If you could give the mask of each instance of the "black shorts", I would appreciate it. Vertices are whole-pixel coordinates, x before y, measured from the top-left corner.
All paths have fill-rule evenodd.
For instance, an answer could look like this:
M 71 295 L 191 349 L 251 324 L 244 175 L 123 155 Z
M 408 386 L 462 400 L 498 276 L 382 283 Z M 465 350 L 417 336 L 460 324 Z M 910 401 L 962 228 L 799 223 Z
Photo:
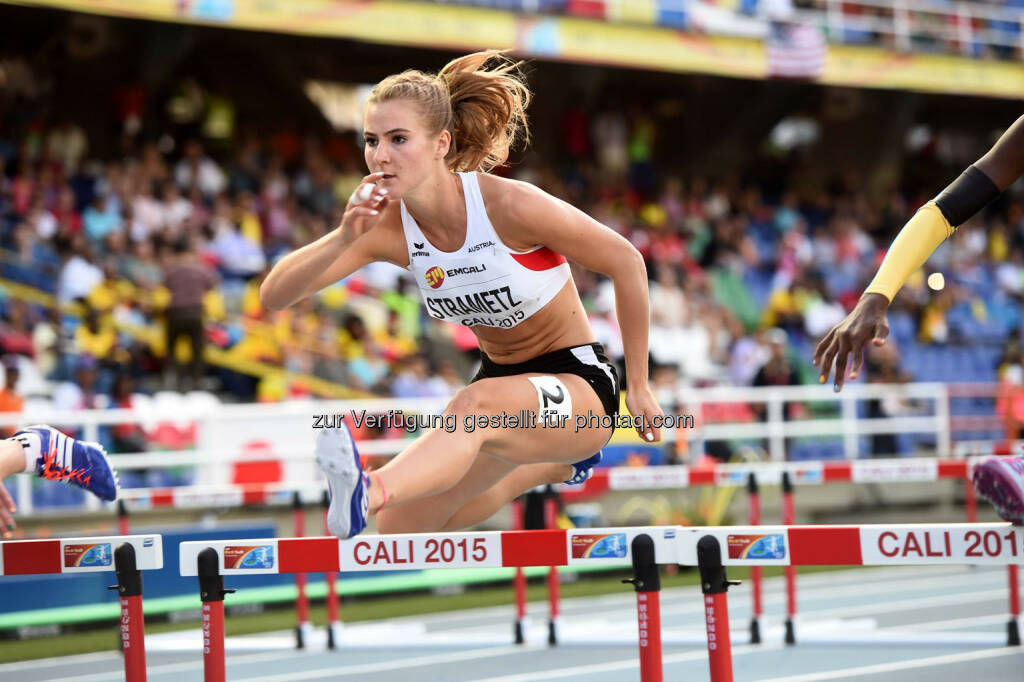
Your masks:
M 613 416 L 618 415 L 619 401 L 619 382 L 616 368 L 605 355 L 601 344 L 595 343 L 562 349 L 540 355 L 525 362 L 513 364 L 499 364 L 494 362 L 485 354 L 481 353 L 482 359 L 481 367 L 470 383 L 486 378 L 506 377 L 529 373 L 552 374 L 574 374 L 584 379 L 593 389 L 603 405 L 606 414 Z

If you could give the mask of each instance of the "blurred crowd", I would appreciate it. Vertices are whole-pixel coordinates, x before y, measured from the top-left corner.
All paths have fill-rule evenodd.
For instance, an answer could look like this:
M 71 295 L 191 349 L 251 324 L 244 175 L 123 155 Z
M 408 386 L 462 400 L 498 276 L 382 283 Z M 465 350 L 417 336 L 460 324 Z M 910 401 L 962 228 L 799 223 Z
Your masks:
M 276 259 L 335 228 L 345 202 L 363 174 L 362 152 L 354 134 L 304 135 L 286 128 L 241 133 L 235 142 L 212 151 L 200 136 L 125 137 L 114 155 L 91 149 L 86 132 L 66 118 L 5 131 L 0 142 L 0 292 L 0 352 L 19 378 L 18 394 L 47 398 L 61 408 L 128 406 L 137 392 L 208 390 L 230 399 L 272 401 L 324 392 L 319 381 L 361 392 L 402 397 L 449 396 L 473 373 L 477 350 L 470 330 L 433 320 L 424 313 L 415 286 L 393 265 L 375 264 L 286 311 L 268 312 L 259 305 L 258 286 Z M 576 205 L 632 242 L 647 260 L 650 280 L 652 382 L 667 405 L 680 387 L 699 385 L 775 385 L 815 381 L 809 361 L 815 341 L 852 308 L 895 233 L 929 195 L 907 196 L 894 190 L 872 201 L 853 178 L 816 188 L 784 179 L 684 176 L 665 171 L 653 154 L 659 126 L 642 113 L 611 109 L 586 114 L 567 109 L 559 125 L 560 148 L 536 149 L 499 172 L 527 180 Z M 945 275 L 944 289 L 930 290 L 918 272 L 891 308 L 892 342 L 869 361 L 889 380 L 941 378 L 952 355 L 921 365 L 931 344 L 979 348 L 957 378 L 985 381 L 1021 374 L 1020 305 L 1024 292 L 1024 202 L 1012 192 L 959 230 L 928 264 Z M 610 280 L 574 267 L 574 276 L 598 339 L 621 365 L 622 343 Z
M 968 1 L 955 4 L 946 0 L 925 0 L 903 7 L 903 13 L 897 16 L 896 4 L 879 0 L 860 2 L 829 0 L 700 0 L 696 3 L 673 0 L 548 0 L 530 3 L 519 0 L 468 0 L 468 4 L 484 7 L 497 7 L 514 11 L 537 12 L 615 22 L 649 24 L 697 32 L 743 35 L 757 34 L 749 22 L 764 20 L 771 22 L 800 22 L 819 30 L 831 43 L 880 46 L 891 50 L 940 53 L 992 59 L 1019 59 L 1022 55 L 1023 0 Z M 457 0 L 459 4 L 467 4 L 467 0 Z M 455 4 L 455 0 L 438 0 Z

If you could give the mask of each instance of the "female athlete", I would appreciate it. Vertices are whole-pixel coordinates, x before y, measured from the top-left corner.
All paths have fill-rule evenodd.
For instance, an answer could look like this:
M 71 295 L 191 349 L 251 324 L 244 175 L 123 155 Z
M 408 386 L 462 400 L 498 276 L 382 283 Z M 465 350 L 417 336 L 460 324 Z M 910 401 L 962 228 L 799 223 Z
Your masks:
M 938 196 L 924 205 L 898 234 L 873 280 L 851 313 L 825 335 L 816 347 L 813 361 L 821 367 L 820 382 L 826 382 L 835 362 L 835 392 L 840 391 L 843 385 L 849 355 L 854 359 L 848 378 L 856 378 L 860 371 L 865 348 L 869 342 L 876 346 L 884 345 L 889 330 L 886 311 L 893 298 L 911 274 L 918 269 L 944 240 L 1024 174 L 1024 115 L 1007 130 L 984 156 L 968 168 Z M 1018 523 L 1024 522 L 1024 457 L 1010 458 L 989 458 L 974 468 L 974 482 L 978 493 L 993 503 L 1002 518 Z
M 378 260 L 407 268 L 418 285 L 430 316 L 470 327 L 478 338 L 483 365 L 471 384 L 457 392 L 444 413 L 455 416 L 456 429 L 432 428 L 379 470 L 364 472 L 347 426 L 319 431 L 316 456 L 332 491 L 328 528 L 342 539 L 360 533 L 372 514 L 381 533 L 422 532 L 465 527 L 486 519 L 506 503 L 534 486 L 587 476 L 614 430 L 599 417 L 617 414 L 619 385 L 616 374 L 591 330 L 565 258 L 612 278 L 627 368 L 627 405 L 643 438 L 658 442 L 661 411 L 647 383 L 649 309 L 646 270 L 641 256 L 627 240 L 575 208 L 526 183 L 496 177 L 486 172 L 505 161 L 514 139 L 527 136 L 524 113 L 531 94 L 512 63 L 493 50 L 455 59 L 434 76 L 411 70 L 384 79 L 371 92 L 364 115 L 365 159 L 370 173 L 349 199 L 340 228 L 280 260 L 259 291 L 265 308 L 282 309 Z M 532 412 L 537 422 L 516 418 Z

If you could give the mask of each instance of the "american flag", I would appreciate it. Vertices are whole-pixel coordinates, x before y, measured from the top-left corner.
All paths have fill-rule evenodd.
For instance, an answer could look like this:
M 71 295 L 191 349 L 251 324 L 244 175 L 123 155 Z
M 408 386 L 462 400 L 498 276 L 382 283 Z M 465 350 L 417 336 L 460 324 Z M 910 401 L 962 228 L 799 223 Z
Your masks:
M 812 79 L 819 77 L 823 73 L 827 52 L 827 46 L 823 36 L 817 27 L 807 24 L 783 22 L 772 22 L 772 29 L 766 42 L 769 77 Z

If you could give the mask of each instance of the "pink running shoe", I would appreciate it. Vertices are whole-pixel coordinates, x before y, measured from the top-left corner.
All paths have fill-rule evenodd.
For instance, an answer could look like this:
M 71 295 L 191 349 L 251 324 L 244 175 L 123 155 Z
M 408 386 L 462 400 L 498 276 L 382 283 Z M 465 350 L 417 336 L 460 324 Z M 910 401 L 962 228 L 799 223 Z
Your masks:
M 1017 525 L 1024 525 L 1024 457 L 999 457 L 993 456 L 986 459 L 976 466 L 973 473 L 973 481 L 977 494 L 992 503 L 1000 517 Z

